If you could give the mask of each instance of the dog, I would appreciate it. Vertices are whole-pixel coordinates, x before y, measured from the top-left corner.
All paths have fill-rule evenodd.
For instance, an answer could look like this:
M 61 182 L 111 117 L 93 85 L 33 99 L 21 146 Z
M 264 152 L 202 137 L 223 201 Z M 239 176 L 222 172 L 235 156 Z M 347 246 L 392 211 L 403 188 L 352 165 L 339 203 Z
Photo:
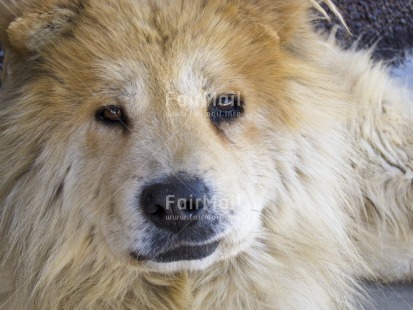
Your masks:
M 364 297 L 360 284 L 363 280 L 390 282 L 413 280 L 413 129 L 408 93 L 389 78 L 386 67 L 372 61 L 369 51 L 343 50 L 332 38 L 314 31 L 313 23 L 323 10 L 318 1 L 294 0 L 193 0 L 0 0 L 0 39 L 5 55 L 0 102 L 0 306 L 5 309 L 357 309 Z M 339 17 L 333 2 L 323 1 Z

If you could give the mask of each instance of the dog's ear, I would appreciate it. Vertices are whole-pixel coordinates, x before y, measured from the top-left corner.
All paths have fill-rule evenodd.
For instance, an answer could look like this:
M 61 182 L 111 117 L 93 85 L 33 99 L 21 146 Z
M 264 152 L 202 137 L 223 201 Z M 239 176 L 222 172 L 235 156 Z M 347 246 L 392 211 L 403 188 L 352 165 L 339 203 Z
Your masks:
M 249 9 L 252 15 L 256 17 L 258 22 L 272 29 L 283 43 L 287 42 L 295 38 L 300 38 L 300 35 L 307 34 L 312 21 L 322 14 L 325 18 L 329 18 L 326 12 L 321 4 L 323 3 L 329 8 L 332 13 L 338 17 L 345 27 L 345 24 L 339 12 L 331 0 L 246 0 L 242 0 Z
M 8 39 L 11 46 L 19 51 L 29 51 L 33 52 L 51 43 L 57 38 L 70 30 L 71 24 L 75 16 L 73 11 L 65 9 L 57 9 L 48 13 L 27 13 L 12 22 L 7 29 Z
M 2 45 L 15 51 L 20 54 L 30 53 L 38 51 L 63 36 L 69 34 L 71 29 L 80 13 L 83 3 L 80 1 L 66 1 L 67 3 L 50 0 L 38 2 L 34 1 L 8 0 L 3 0 L 0 4 L 0 38 Z

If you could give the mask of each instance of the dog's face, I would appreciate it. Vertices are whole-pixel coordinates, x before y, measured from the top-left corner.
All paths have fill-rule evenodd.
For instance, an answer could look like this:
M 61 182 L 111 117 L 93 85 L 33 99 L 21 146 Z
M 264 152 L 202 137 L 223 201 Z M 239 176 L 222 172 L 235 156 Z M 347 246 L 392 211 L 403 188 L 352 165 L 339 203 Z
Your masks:
M 46 15 L 27 14 L 9 26 L 10 44 L 20 48 L 32 73 L 28 82 L 32 96 L 38 96 L 45 122 L 53 123 L 55 130 L 47 133 L 56 144 L 44 147 L 61 154 L 58 170 L 65 172 L 63 183 L 55 184 L 66 208 L 79 208 L 102 248 L 107 245 L 110 253 L 126 263 L 157 271 L 203 268 L 246 249 L 261 230 L 261 216 L 264 208 L 277 200 L 283 169 L 289 153 L 287 141 L 299 125 L 301 114 L 290 98 L 291 86 L 289 81 L 295 73 L 288 50 L 282 48 L 283 38 L 247 5 L 237 1 L 171 1 L 167 2 L 122 0 L 118 1 L 89 1 L 57 6 Z

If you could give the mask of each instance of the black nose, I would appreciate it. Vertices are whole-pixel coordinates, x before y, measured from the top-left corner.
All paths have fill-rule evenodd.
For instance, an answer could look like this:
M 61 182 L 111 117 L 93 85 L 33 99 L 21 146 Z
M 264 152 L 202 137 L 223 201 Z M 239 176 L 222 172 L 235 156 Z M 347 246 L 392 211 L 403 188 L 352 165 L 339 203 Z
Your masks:
M 160 182 L 147 186 L 142 192 L 141 203 L 144 213 L 150 221 L 159 227 L 177 233 L 194 224 L 198 221 L 199 217 L 204 210 L 205 205 L 208 198 L 207 187 L 199 178 L 187 176 L 172 176 Z

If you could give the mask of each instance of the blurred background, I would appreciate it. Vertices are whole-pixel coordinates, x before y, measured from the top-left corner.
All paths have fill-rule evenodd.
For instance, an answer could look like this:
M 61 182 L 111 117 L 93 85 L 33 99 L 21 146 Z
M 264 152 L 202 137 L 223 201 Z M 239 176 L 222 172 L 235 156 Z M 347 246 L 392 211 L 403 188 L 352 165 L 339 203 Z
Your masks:
M 340 42 L 346 47 L 350 47 L 355 44 L 360 48 L 369 48 L 375 45 L 374 57 L 378 60 L 382 60 L 389 64 L 400 64 L 413 49 L 413 0 L 336 0 L 335 3 L 339 9 L 348 25 L 352 34 L 352 36 L 345 31 L 336 18 L 331 21 L 324 20 L 319 23 L 318 27 L 323 30 L 330 31 L 334 26 L 338 26 L 337 37 Z M 326 8 L 332 17 L 333 16 L 330 11 Z

